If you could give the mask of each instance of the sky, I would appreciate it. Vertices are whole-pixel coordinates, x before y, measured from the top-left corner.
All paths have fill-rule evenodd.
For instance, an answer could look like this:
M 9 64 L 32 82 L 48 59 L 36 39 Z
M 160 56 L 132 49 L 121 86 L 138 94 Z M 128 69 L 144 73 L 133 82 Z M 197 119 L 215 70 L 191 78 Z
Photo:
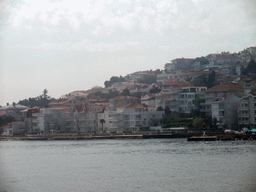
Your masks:
M 192 58 L 205 56 L 211 53 L 219 53 L 223 51 L 238 52 L 250 46 L 256 46 L 256 1 L 252 0 L 127 0 L 95 0 L 91 1 L 69 0 L 0 0 L 0 105 L 38 96 L 46 89 L 51 97 L 57 98 L 75 90 L 86 90 L 96 86 L 104 86 L 104 82 L 114 76 L 126 75 L 138 71 L 163 69 L 165 64 L 176 58 Z

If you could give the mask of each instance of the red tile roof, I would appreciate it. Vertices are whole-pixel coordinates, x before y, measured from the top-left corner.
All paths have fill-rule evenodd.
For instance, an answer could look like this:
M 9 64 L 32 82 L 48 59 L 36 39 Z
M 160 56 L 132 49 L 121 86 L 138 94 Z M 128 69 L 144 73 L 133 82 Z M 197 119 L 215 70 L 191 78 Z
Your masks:
M 5 126 L 0 127 L 0 129 L 9 128 L 9 125 L 5 125 Z
M 88 102 L 103 102 L 103 100 L 97 99 L 88 99 Z
M 139 104 L 135 104 L 137 105 L 133 105 L 126 108 L 129 109 L 134 109 L 132 108 L 139 109 L 146 109 L 147 108 L 146 105 Z
M 177 85 L 179 81 L 178 79 L 166 79 L 166 82 L 163 84 L 161 85 L 164 86 Z
M 130 96 L 118 96 L 114 98 L 112 99 L 114 100 L 140 100 L 138 98 Z
M 11 125 L 12 124 L 20 124 L 20 122 L 19 121 L 15 121 L 13 122 L 7 123 Z
M 50 107 L 47 109 L 51 109 L 55 111 L 62 112 L 68 112 L 71 108 L 72 107 L 61 106 L 59 107 Z
M 82 112 L 84 109 L 84 105 L 76 105 L 74 106 L 78 112 Z
M 4 115 L 8 112 L 5 111 L 0 111 L 0 116 Z
M 106 106 L 107 106 L 111 103 L 107 102 L 101 102 L 103 103 L 96 104 L 94 105 L 98 105 L 103 106 L 101 105 Z
M 238 84 L 232 83 L 229 83 L 225 84 L 221 84 L 208 89 L 203 92 L 211 92 L 226 91 L 243 91 L 243 88 Z
M 29 109 L 25 109 L 20 112 L 26 112 L 30 109 L 28 108 Z
M 71 99 L 59 99 L 54 102 L 48 104 L 50 105 L 48 106 L 53 105 L 61 105 L 66 102 L 70 100 L 73 100 Z
M 116 108 L 125 108 L 133 104 L 127 104 L 125 105 L 119 106 Z
M 92 106 L 96 109 L 103 109 L 107 106 L 101 105 L 94 105 Z
M 232 96 L 231 94 L 228 94 L 224 95 L 218 96 L 223 98 L 226 99 Z
M 126 108 L 129 109 L 142 109 L 155 108 L 154 106 L 145 105 L 141 104 L 137 104 L 135 105 L 131 105 Z

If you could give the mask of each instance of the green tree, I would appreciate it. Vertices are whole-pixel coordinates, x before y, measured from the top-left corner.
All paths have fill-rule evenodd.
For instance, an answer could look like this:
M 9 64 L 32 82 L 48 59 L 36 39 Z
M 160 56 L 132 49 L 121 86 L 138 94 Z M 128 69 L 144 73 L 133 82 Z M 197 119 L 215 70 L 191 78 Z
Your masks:
M 193 121 L 192 125 L 197 128 L 202 128 L 203 127 L 203 123 L 204 119 L 200 117 L 196 117 Z
M 218 121 L 216 117 L 215 116 L 212 120 L 213 128 L 215 128 L 216 130 L 217 126 Z
M 207 80 L 207 76 L 208 75 L 204 74 L 203 75 L 196 77 L 192 80 L 190 81 L 193 85 L 202 86 L 207 86 L 207 82 L 206 78 Z
M 27 99 L 21 100 L 17 103 L 23 105 L 30 107 L 34 107 L 37 106 L 42 108 L 43 107 L 48 107 L 48 104 L 56 99 L 50 97 L 49 95 L 48 97 L 48 90 L 46 89 L 44 89 L 42 94 L 34 98 L 31 98 L 31 97 Z
M 15 121 L 15 118 L 11 116 L 0 116 L 0 127 L 4 126 L 11 122 Z
M 161 89 L 157 87 L 154 87 L 150 89 L 149 92 L 150 93 L 157 93 L 161 92 Z
M 246 68 L 241 68 L 241 74 L 243 75 L 247 75 L 251 73 L 252 75 L 252 73 L 256 73 L 256 61 L 255 60 L 251 60 Z
M 126 79 L 121 76 L 119 77 L 115 76 L 112 76 L 109 81 L 105 81 L 104 84 L 106 88 L 109 87 L 113 86 L 111 85 L 117 82 L 126 82 Z
M 162 106 L 160 106 L 155 110 L 158 111 L 163 111 L 164 110 Z
M 119 92 L 117 90 L 113 89 L 114 90 L 110 89 L 109 92 L 109 99 L 112 98 L 113 98 L 119 95 Z
M 124 89 L 120 95 L 125 96 L 130 96 L 130 92 L 128 88 L 127 88 L 125 89 Z
M 138 82 L 139 83 L 149 84 L 156 83 L 157 77 L 156 79 L 156 75 L 152 76 L 147 76 L 142 79 L 139 79 Z
M 213 84 L 215 80 L 215 71 L 211 71 L 213 72 L 209 73 L 207 83 L 207 88 L 209 88 L 213 87 Z
M 107 93 L 103 93 L 99 91 L 92 93 L 87 96 L 88 99 L 92 99 L 103 100 L 108 100 L 109 98 L 109 94 Z
M 165 110 L 165 115 L 170 116 L 171 115 L 171 111 L 169 107 L 167 107 L 169 106 L 165 107 L 164 112 Z

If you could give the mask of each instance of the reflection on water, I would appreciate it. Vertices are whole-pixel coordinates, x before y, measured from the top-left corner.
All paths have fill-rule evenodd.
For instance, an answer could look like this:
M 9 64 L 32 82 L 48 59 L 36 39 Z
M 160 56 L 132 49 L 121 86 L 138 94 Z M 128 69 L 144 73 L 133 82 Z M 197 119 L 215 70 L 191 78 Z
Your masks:
M 99 140 L 71 141 L 0 141 L 0 151 L 1 191 L 62 191 L 254 191 L 256 151 L 256 141 L 234 141 L 194 142 L 187 142 L 186 139 L 151 139 L 147 140 L 139 139 L 126 139 L 122 140 Z

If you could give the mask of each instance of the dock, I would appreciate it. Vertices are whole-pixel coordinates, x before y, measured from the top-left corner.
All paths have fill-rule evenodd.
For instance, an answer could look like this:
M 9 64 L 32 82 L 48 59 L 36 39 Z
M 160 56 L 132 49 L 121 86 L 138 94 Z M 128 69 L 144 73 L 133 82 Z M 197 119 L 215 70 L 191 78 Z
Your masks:
M 221 134 L 223 135 L 209 136 L 205 135 L 201 136 L 196 136 L 188 137 L 187 141 L 222 141 L 239 140 L 256 140 L 256 135 L 254 134 Z

